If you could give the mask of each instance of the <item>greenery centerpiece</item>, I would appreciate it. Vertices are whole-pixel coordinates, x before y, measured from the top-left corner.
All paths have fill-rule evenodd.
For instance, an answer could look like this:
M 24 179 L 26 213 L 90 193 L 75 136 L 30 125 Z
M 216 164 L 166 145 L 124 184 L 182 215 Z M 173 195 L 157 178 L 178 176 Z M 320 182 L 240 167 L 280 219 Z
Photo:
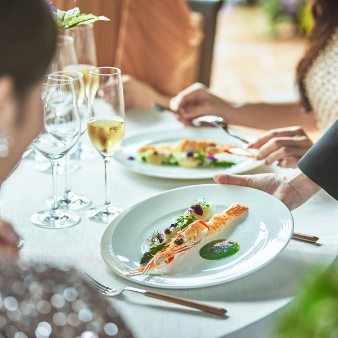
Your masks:
M 56 23 L 58 30 L 62 30 L 69 29 L 81 24 L 86 24 L 93 23 L 97 21 L 108 21 L 111 20 L 104 16 L 98 16 L 91 14 L 87 14 L 81 13 L 79 8 L 77 7 L 67 11 L 63 11 L 58 9 L 53 5 L 51 1 L 46 0 L 50 7 L 53 13 L 54 19 Z

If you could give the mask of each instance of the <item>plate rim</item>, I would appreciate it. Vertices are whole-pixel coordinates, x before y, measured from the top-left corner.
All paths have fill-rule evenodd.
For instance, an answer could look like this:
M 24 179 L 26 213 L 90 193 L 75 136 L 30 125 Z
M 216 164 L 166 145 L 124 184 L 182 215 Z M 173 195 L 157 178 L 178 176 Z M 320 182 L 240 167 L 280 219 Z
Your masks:
M 213 177 L 213 175 L 221 170 L 226 170 L 226 168 L 221 168 L 217 171 L 206 171 L 205 173 L 195 176 L 194 175 L 188 176 L 178 176 L 174 173 L 160 173 L 153 171 L 141 170 L 134 166 L 129 166 L 121 160 L 117 158 L 117 154 L 119 154 L 123 148 L 123 143 L 127 140 L 135 137 L 139 137 L 143 135 L 153 135 L 160 134 L 164 132 L 171 132 L 189 130 L 197 130 L 197 127 L 184 127 L 180 128 L 178 127 L 156 130 L 152 130 L 133 133 L 125 138 L 119 148 L 112 157 L 115 161 L 125 168 L 135 173 L 151 177 L 163 178 L 168 179 L 191 180 L 209 179 Z M 239 170 L 235 172 L 231 172 L 231 174 L 241 174 L 257 168 L 264 164 L 264 160 L 256 160 L 250 167 Z M 234 132 L 240 136 L 245 137 L 252 137 L 257 138 L 257 136 L 247 133 L 235 130 L 230 128 L 229 131 Z M 203 126 L 198 129 L 207 130 L 211 130 L 216 128 Z
M 205 187 L 227 187 L 227 185 L 211 184 L 198 184 L 196 185 L 192 185 L 185 187 L 181 187 L 169 190 L 156 194 L 141 201 L 131 206 L 125 210 L 110 223 L 106 228 L 101 238 L 100 245 L 100 251 L 102 259 L 111 271 L 129 281 L 135 283 L 155 288 L 174 289 L 189 289 L 205 287 L 217 285 L 229 282 L 246 276 L 260 269 L 271 262 L 283 252 L 291 240 L 294 229 L 294 220 L 291 212 L 284 203 L 274 196 L 258 189 L 240 186 L 243 188 L 259 191 L 261 193 L 268 196 L 287 211 L 289 215 L 288 223 L 290 230 L 287 238 L 279 249 L 279 251 L 262 264 L 244 273 L 239 276 L 235 276 L 227 280 L 218 280 L 214 282 L 206 283 L 195 285 L 165 285 L 150 283 L 146 281 L 142 280 L 133 279 L 133 277 L 117 269 L 113 268 L 109 261 L 114 259 L 113 258 L 108 251 L 111 249 L 111 238 L 114 230 L 122 218 L 130 211 L 146 201 L 156 198 L 160 195 L 164 195 L 170 193 L 202 186 Z M 106 243 L 108 238 L 110 243 Z M 235 188 L 239 186 L 231 186 Z

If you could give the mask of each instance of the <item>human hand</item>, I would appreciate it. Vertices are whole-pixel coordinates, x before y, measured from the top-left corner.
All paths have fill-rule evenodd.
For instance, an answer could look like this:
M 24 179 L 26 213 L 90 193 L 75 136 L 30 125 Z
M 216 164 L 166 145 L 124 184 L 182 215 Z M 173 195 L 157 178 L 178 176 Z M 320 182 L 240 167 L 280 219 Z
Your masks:
M 177 117 L 179 121 L 186 125 L 192 125 L 191 121 L 196 118 L 200 116 L 211 115 L 215 115 L 224 117 L 224 112 L 228 106 L 227 102 L 218 97 L 210 92 L 207 87 L 200 83 L 196 83 L 182 91 L 176 96 L 170 100 L 170 109 L 177 113 Z
M 285 177 L 280 175 L 274 174 L 241 175 L 215 174 L 214 177 L 215 182 L 221 184 L 245 186 L 257 189 L 268 193 L 274 196 L 280 200 L 291 210 L 292 210 L 300 206 L 308 200 L 312 196 L 321 189 L 321 188 L 299 170 L 295 174 Z
M 11 224 L 1 219 L 0 220 L 0 254 L 15 260 L 18 259 L 19 254 L 19 250 L 17 246 L 18 240 L 19 242 L 19 237 L 11 225 Z
M 271 130 L 265 133 L 247 147 L 252 148 L 259 148 L 259 153 L 257 159 L 260 160 L 265 159 L 266 164 L 270 165 L 276 161 L 278 166 L 288 168 L 296 168 L 299 160 L 311 148 L 313 144 L 301 127 L 296 126 L 294 127 L 280 128 Z

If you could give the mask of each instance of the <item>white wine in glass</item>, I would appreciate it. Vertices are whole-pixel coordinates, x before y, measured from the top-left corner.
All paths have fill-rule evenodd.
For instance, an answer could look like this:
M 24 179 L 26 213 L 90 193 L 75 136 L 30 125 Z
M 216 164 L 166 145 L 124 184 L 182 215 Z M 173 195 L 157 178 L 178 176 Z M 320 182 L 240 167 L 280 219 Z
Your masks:
M 125 131 L 125 123 L 124 121 L 125 115 L 123 93 L 121 77 L 121 71 L 113 67 L 99 67 L 91 70 L 90 75 L 88 106 L 88 134 L 92 143 L 95 148 L 103 158 L 105 167 L 105 204 L 85 211 L 87 218 L 95 222 L 108 223 L 120 213 L 123 209 L 113 206 L 110 201 L 107 169 L 109 162 L 116 150 L 121 144 L 123 140 Z
M 89 88 L 90 73 L 91 69 L 97 68 L 93 65 L 89 64 L 72 64 L 65 67 L 64 66 L 64 71 L 72 71 L 81 72 L 83 76 L 83 80 L 85 85 L 85 91 L 88 98 Z

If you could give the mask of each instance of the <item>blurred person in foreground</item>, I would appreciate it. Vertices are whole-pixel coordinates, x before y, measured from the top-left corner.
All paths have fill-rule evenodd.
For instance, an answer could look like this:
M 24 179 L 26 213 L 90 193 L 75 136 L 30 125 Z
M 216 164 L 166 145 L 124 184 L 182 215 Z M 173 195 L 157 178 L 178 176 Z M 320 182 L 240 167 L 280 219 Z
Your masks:
M 24 338 L 31 337 L 84 337 L 88 338 L 107 337 L 132 337 L 131 333 L 106 298 L 98 294 L 74 269 L 63 267 L 58 268 L 39 263 L 28 266 L 20 262 L 14 262 L 18 255 L 16 244 L 18 237 L 10 224 L 0 219 L 0 336 Z M 41 85 L 45 74 L 55 52 L 57 31 L 50 9 L 44 0 L 1 0 L 0 5 L 0 182 L 3 182 L 20 160 L 23 153 L 32 140 L 37 136 L 43 125 L 43 113 L 41 101 Z
M 109 18 L 109 22 L 97 22 L 94 27 L 97 52 L 98 66 L 113 66 L 121 69 L 123 83 L 125 104 L 126 108 L 138 108 L 151 109 L 153 101 L 164 106 L 168 107 L 170 98 L 193 83 L 195 68 L 198 64 L 199 47 L 202 40 L 202 36 L 200 19 L 192 14 L 185 0 L 102 0 L 98 1 L 88 0 L 77 0 L 76 5 L 83 12 L 103 15 Z M 74 7 L 74 0 L 51 0 L 54 6 L 62 10 L 68 10 Z
M 241 125 L 249 127 L 262 129 L 281 128 L 272 130 L 263 135 L 256 141 L 248 146 L 252 148 L 259 148 L 258 159 L 265 159 L 268 165 L 275 162 L 282 167 L 296 167 L 299 160 L 313 144 L 304 131 L 316 130 L 318 126 L 323 132 L 333 124 L 338 117 L 338 0 L 312 0 L 311 5 L 314 21 L 314 25 L 308 37 L 306 53 L 299 63 L 297 70 L 297 81 L 301 99 L 302 109 L 299 109 L 299 103 L 241 103 L 235 104 L 215 95 L 203 85 L 197 83 L 181 92 L 171 100 L 170 106 L 177 114 L 179 120 L 188 126 L 195 117 L 206 115 L 215 115 L 223 117 L 229 125 Z

